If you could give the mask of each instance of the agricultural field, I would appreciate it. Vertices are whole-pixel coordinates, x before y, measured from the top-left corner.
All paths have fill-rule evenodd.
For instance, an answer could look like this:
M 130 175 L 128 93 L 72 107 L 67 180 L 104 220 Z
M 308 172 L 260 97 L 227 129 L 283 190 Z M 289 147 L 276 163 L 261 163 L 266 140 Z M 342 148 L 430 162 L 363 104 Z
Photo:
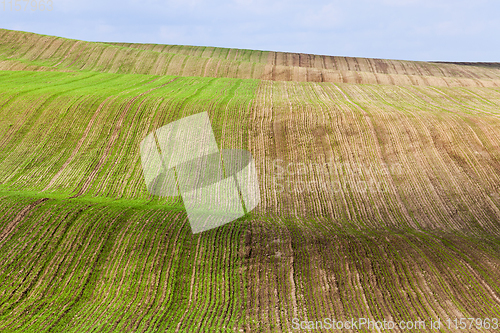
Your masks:
M 493 319 L 500 321 L 500 68 L 497 64 L 435 63 L 341 57 L 190 46 L 92 42 L 0 29 L 0 332 L 303 332 L 296 322 L 335 319 L 342 322 L 360 319 L 427 324 L 412 331 L 426 332 L 498 332 Z M 148 193 L 142 172 L 139 143 L 153 131 L 173 121 L 207 111 L 219 149 L 247 149 L 253 156 L 258 176 L 261 202 L 254 211 L 224 226 L 193 235 L 181 197 L 156 197 Z M 482 321 L 460 331 L 452 320 L 475 317 Z M 440 319 L 441 329 L 431 329 L 430 322 Z M 355 331 L 370 332 L 377 330 L 364 326 Z

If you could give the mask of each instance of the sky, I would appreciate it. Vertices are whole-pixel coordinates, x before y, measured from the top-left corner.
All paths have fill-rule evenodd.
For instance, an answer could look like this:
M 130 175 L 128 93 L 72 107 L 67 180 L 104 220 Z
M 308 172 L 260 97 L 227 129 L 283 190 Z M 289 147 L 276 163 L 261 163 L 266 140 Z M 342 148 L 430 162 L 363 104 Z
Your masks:
M 343 56 L 430 61 L 500 62 L 500 0 L 385 0 L 302 1 L 290 0 L 167 0 L 163 1 L 149 0 L 85 0 L 0 0 L 0 28 L 10 29 L 91 41 L 172 44 L 224 47 Z

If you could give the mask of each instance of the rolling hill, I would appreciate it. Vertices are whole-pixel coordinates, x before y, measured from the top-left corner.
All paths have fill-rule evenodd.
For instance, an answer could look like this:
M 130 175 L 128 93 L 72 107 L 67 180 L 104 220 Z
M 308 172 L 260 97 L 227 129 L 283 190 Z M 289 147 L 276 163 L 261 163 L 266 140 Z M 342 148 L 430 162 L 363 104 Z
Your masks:
M 416 62 L 189 46 L 92 42 L 0 29 L 0 332 L 297 332 L 297 321 L 368 319 L 426 323 L 419 331 L 430 331 L 430 321 L 440 319 L 443 331 L 457 331 L 454 318 L 481 318 L 481 327 L 475 325 L 467 331 L 496 331 L 493 324 L 500 314 L 500 66 L 493 64 Z M 246 149 L 254 156 L 260 184 L 261 204 L 248 215 L 216 229 L 193 235 L 180 197 L 154 197 L 148 193 L 142 175 L 139 144 L 148 133 L 168 123 L 207 110 L 219 148 Z M 364 326 L 359 331 L 374 331 Z

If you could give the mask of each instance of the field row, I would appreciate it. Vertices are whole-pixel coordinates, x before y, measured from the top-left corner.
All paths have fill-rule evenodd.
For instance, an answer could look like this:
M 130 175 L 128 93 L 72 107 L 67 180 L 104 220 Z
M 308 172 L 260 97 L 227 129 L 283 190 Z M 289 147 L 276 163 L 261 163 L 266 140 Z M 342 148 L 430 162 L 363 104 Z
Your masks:
M 279 82 L 227 79 L 136 76 L 89 73 L 70 74 L 64 73 L 0 72 L 1 114 L 0 130 L 6 134 L 0 138 L 1 183 L 12 190 L 42 191 L 51 196 L 82 196 L 146 200 L 150 198 L 144 183 L 140 161 L 139 144 L 148 133 L 170 122 L 195 113 L 208 111 L 219 148 L 250 150 L 254 157 L 260 182 L 262 200 L 258 209 L 259 215 L 275 214 L 281 216 L 328 217 L 338 225 L 381 226 L 465 230 L 478 234 L 499 234 L 500 205 L 499 120 L 500 90 L 484 88 L 431 88 Z M 165 204 L 178 205 L 180 198 L 167 198 Z
M 500 171 L 498 107 L 500 103 L 499 91 L 495 89 L 447 89 L 403 87 L 277 82 L 261 82 L 250 114 L 245 118 L 252 119 L 248 148 L 254 155 L 262 186 L 259 213 L 290 217 L 305 216 L 312 218 L 319 216 L 327 217 L 341 225 L 350 224 L 367 226 L 408 227 L 420 229 L 466 230 L 473 233 L 499 233 L 500 207 Z
M 79 199 L 65 200 L 51 199 L 33 204 L 28 198 L 3 195 L 0 200 L 0 225 L 4 225 L 25 207 L 30 207 L 14 231 L 0 242 L 0 331 L 5 332 L 112 332 L 116 331 L 153 332 L 260 331 L 287 332 L 293 329 L 293 319 L 308 320 L 366 318 L 377 320 L 409 321 L 456 318 L 500 318 L 500 244 L 496 238 L 465 237 L 451 233 L 425 232 L 397 229 L 350 230 L 346 228 L 332 229 L 329 219 L 318 218 L 311 221 L 291 220 L 278 217 L 240 219 L 224 226 L 198 235 L 191 234 L 185 213 L 159 208 L 154 202 L 134 208 L 126 203 L 106 204 Z
M 125 204 L 111 206 L 94 202 L 51 199 L 33 206 L 14 231 L 0 242 L 0 280 L 0 331 L 5 332 L 48 332 L 133 331 L 140 332 L 189 330 L 196 328 L 206 331 L 233 331 L 245 321 L 244 300 L 244 281 L 238 268 L 243 265 L 240 245 L 242 224 L 221 228 L 216 231 L 193 237 L 185 213 L 142 206 L 133 210 Z M 5 195 L 0 201 L 1 225 L 19 210 L 20 198 Z
M 458 88 L 318 83 L 121 74 L 0 71 L 0 191 L 0 331 L 5 332 L 121 332 L 292 331 L 295 318 L 302 320 L 369 318 L 373 320 L 409 321 L 456 318 L 500 318 L 500 227 L 499 88 Z M 246 149 L 252 153 L 258 173 L 261 203 L 249 216 L 201 234 L 192 235 L 180 197 L 154 198 L 145 189 L 138 145 L 148 133 L 172 121 L 207 110 L 219 148 Z
M 303 67 L 348 72 L 359 72 L 396 75 L 434 77 L 450 77 L 476 79 L 498 79 L 500 74 L 499 66 L 479 63 L 437 63 L 410 61 L 333 56 L 318 55 L 310 54 L 252 50 L 210 47 L 177 45 L 151 44 L 125 43 L 106 43 L 108 44 L 144 50 L 166 53 L 181 54 L 187 56 L 259 63 L 269 65 L 276 66 L 276 72 L 281 72 L 286 67 Z
M 295 328 L 293 319 L 297 317 L 301 321 L 321 321 L 328 318 L 344 322 L 368 317 L 373 321 L 414 322 L 420 320 L 426 321 L 426 329 L 416 330 L 430 332 L 430 319 L 444 321 L 450 318 L 494 318 L 500 314 L 500 292 L 498 238 L 484 239 L 466 238 L 451 234 L 408 231 L 398 231 L 394 229 L 347 231 L 343 229 L 331 230 L 329 219 L 316 218 L 311 228 L 301 227 L 298 219 L 285 220 L 277 216 L 271 219 L 252 220 L 245 234 L 246 243 L 251 249 L 247 254 L 247 271 L 249 291 L 247 302 L 248 316 L 247 331 L 288 332 Z M 447 332 L 457 331 L 443 326 L 440 331 Z M 469 329 L 470 332 L 481 332 L 485 329 Z M 362 332 L 374 332 L 365 326 Z M 396 328 L 395 332 L 405 332 Z
M 146 45 L 112 44 L 88 42 L 6 30 L 1 29 L 0 34 L 0 70 L 77 71 L 87 71 L 113 73 L 121 73 L 229 78 L 254 79 L 282 81 L 353 83 L 392 85 L 436 86 L 449 87 L 500 87 L 500 69 L 493 68 L 417 62 L 393 61 L 374 59 L 298 55 L 299 61 L 286 61 L 282 59 L 295 59 L 297 55 L 280 53 L 214 48 L 196 48 L 175 47 L 167 45 Z M 234 53 L 243 55 L 236 60 Z M 193 50 L 204 49 L 203 53 Z M 310 59 L 305 62 L 299 59 Z

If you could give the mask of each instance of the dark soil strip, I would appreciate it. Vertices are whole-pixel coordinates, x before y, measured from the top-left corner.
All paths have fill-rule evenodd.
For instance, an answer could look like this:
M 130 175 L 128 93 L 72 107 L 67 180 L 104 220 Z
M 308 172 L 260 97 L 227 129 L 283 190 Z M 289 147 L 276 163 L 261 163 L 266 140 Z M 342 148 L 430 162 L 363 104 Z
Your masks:
M 6 227 L 0 234 L 0 243 L 4 242 L 13 232 L 17 226 L 25 217 L 29 215 L 32 210 L 37 206 L 46 201 L 50 199 L 47 198 L 43 198 L 36 201 L 22 209 L 16 216 Z

